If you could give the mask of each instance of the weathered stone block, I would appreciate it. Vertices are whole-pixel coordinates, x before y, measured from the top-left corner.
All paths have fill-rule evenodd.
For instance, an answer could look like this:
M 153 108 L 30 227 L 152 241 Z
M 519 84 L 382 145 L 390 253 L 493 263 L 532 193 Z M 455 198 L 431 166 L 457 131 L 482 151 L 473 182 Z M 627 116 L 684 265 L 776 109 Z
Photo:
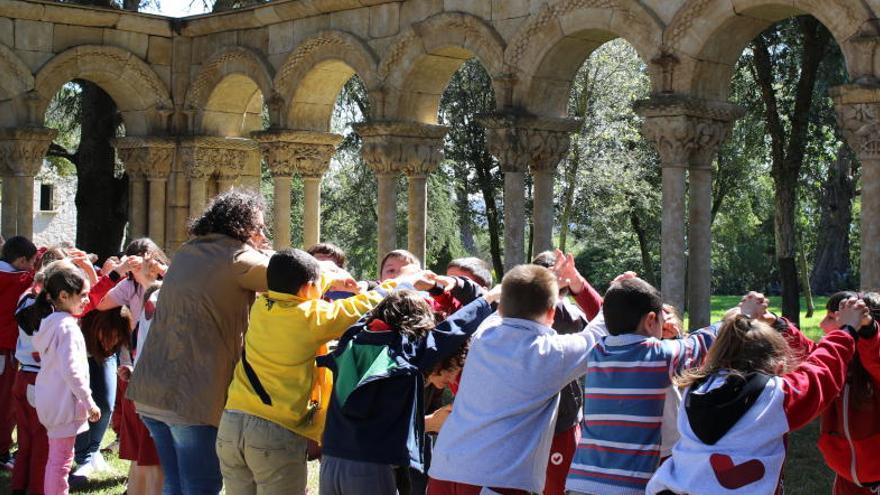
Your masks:
M 14 35 L 13 20 L 6 18 L 0 18 L 0 43 L 2 43 L 8 47 L 14 47 Z
M 171 37 L 172 33 L 170 24 L 170 20 L 156 17 L 151 17 L 144 15 L 129 14 L 121 16 L 116 25 L 117 29 L 136 32 L 153 35 L 167 37 Z
M 492 0 L 492 19 L 497 20 L 516 18 L 526 16 L 529 14 L 529 10 L 530 4 L 529 0 Z
M 63 24 L 59 24 L 55 26 L 53 40 L 53 48 L 55 52 L 61 52 L 73 46 L 88 44 L 101 44 L 103 39 L 103 31 L 99 28 L 75 26 Z
M 31 70 L 34 73 L 38 72 L 41 67 L 51 59 L 53 58 L 55 54 L 49 51 L 33 51 L 22 50 L 15 52 L 21 59 Z
M 294 20 L 280 23 L 268 26 L 268 43 L 270 55 L 292 51 L 294 44 Z
M 370 8 L 370 36 L 376 38 L 391 36 L 398 34 L 400 30 L 400 4 L 396 3 L 377 5 Z
M 294 39 L 294 48 L 305 39 L 321 31 L 330 29 L 330 14 L 315 16 L 294 20 L 294 27 L 293 31 Z
M 402 4 L 400 8 L 400 24 L 406 26 L 423 20 L 435 14 L 443 12 L 443 0 L 411 0 Z
M 472 14 L 487 20 L 491 19 L 492 13 L 492 1 L 454 0 L 444 0 L 444 10 L 448 12 L 463 12 Z
M 276 12 L 273 6 L 269 5 L 269 6 L 259 8 L 254 10 L 254 16 L 260 23 L 265 24 L 270 24 L 277 23 L 283 21 L 283 20 Z
M 150 64 L 170 66 L 172 62 L 173 43 L 171 39 L 157 36 L 150 36 L 148 46 L 147 59 Z
M 106 45 L 115 46 L 125 49 L 133 53 L 142 59 L 146 58 L 149 45 L 149 38 L 146 34 L 127 31 L 122 31 L 115 29 L 104 29 L 104 42 Z
M 41 51 L 52 51 L 52 46 L 53 30 L 54 24 L 51 23 L 19 19 L 15 21 L 15 48 L 20 50 Z
M 171 87 L 171 67 L 166 65 L 159 65 L 157 66 L 152 66 L 152 68 L 163 82 L 164 82 L 166 86 Z
M 16 19 L 21 19 L 38 20 L 42 19 L 45 11 L 44 5 L 40 4 L 34 4 L 10 0 L 0 0 L 0 16 Z
M 111 27 L 115 25 L 120 18 L 120 14 L 103 10 L 98 10 L 80 7 L 69 7 L 58 5 L 47 5 L 42 20 L 59 23 L 65 23 L 82 26 L 99 27 Z
M 192 58 L 192 41 L 190 38 L 176 37 L 172 41 L 172 48 L 173 52 L 172 59 L 172 69 L 175 74 L 184 74 L 188 73 Z
M 330 14 L 330 25 L 331 29 L 349 32 L 359 37 L 364 39 L 369 37 L 370 15 L 370 9 L 366 8 L 356 9 L 343 11 Z
M 266 53 L 268 49 L 268 44 L 269 36 L 267 28 L 259 28 L 257 29 L 252 29 L 239 31 L 238 39 L 240 44 L 253 49 L 262 53 Z
M 493 25 L 500 35 L 509 43 L 523 24 L 529 17 L 518 17 L 520 18 L 515 18 L 493 21 Z

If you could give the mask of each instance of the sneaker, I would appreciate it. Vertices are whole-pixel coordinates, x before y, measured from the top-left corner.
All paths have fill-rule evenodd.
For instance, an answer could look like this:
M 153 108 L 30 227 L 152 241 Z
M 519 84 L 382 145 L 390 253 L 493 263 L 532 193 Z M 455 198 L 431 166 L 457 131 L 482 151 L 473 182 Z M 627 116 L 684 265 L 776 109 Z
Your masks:
M 90 462 L 94 469 L 94 473 L 99 473 L 112 472 L 113 470 L 112 466 L 109 465 L 103 456 L 100 452 L 96 452 L 93 456 Z
M 9 470 L 9 471 L 13 470 L 15 461 L 14 456 L 10 453 L 6 453 L 0 456 L 0 469 L 5 470 Z
M 87 462 L 76 467 L 78 468 L 71 473 L 71 478 L 83 479 L 87 480 L 89 477 L 93 476 L 96 472 L 94 464 L 91 462 Z

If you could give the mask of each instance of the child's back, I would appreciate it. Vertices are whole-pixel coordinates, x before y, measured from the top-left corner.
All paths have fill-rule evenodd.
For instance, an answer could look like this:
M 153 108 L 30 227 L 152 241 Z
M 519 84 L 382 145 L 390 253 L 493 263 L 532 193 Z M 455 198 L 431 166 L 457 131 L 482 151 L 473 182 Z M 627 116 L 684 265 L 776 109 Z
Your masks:
M 541 493 L 547 465 L 560 389 L 585 371 L 588 341 L 583 334 L 558 335 L 551 328 L 530 320 L 514 318 L 504 318 L 479 331 L 472 342 L 452 413 L 445 423 L 434 450 L 430 474 L 432 478 L 474 485 L 520 489 Z

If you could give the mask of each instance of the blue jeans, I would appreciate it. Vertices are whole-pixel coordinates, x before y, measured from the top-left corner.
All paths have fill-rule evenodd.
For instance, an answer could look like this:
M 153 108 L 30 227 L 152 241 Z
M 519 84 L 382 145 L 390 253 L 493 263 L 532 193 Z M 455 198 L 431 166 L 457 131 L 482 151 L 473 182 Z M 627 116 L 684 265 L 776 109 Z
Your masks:
M 93 398 L 101 412 L 101 418 L 96 423 L 89 423 L 89 429 L 76 437 L 75 446 L 75 461 L 78 466 L 89 462 L 95 453 L 99 452 L 100 446 L 110 422 L 115 403 L 117 383 L 117 371 L 118 363 L 116 355 L 112 355 L 102 363 L 91 357 L 88 358 L 90 378 L 90 386 Z
M 168 424 L 145 416 L 141 416 L 155 443 L 164 475 L 163 495 L 217 495 L 221 490 L 223 482 L 216 450 L 217 427 L 205 425 L 178 425 Z

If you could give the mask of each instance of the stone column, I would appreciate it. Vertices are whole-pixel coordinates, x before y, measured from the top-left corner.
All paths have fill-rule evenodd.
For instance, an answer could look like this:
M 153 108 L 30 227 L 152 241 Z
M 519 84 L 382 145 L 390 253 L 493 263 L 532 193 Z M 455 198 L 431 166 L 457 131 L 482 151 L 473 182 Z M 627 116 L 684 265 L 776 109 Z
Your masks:
M 308 248 L 320 241 L 320 210 L 321 206 L 320 189 L 323 176 L 329 166 L 329 162 L 343 137 L 336 134 L 311 131 L 280 130 L 253 132 L 253 137 L 259 142 L 275 178 L 275 237 L 276 250 L 279 246 L 290 247 L 290 181 L 294 172 L 298 172 L 304 180 L 303 248 Z
M 239 138 L 228 138 L 209 136 L 196 136 L 183 139 L 181 143 L 181 150 L 186 174 L 190 181 L 189 206 L 190 217 L 200 216 L 208 202 L 207 193 L 208 180 L 217 177 L 221 192 L 229 190 L 240 176 L 249 154 L 255 152 L 258 146 L 254 140 Z
M 682 310 L 685 306 L 685 281 L 689 286 L 687 306 L 690 328 L 696 328 L 708 325 L 710 320 L 711 274 L 711 216 L 712 194 L 712 162 L 719 146 L 727 136 L 734 120 L 742 115 L 742 108 L 726 102 L 713 102 L 677 96 L 657 96 L 636 103 L 636 110 L 645 120 L 642 133 L 653 143 L 661 158 L 662 184 L 661 291 L 666 302 Z M 690 228 L 685 251 L 685 174 L 688 169 L 691 175 L 689 211 Z
M 446 127 L 412 122 L 387 122 L 363 123 L 354 127 L 364 140 L 362 151 L 365 161 L 376 172 L 379 189 L 379 246 L 378 255 L 380 259 L 389 251 L 397 248 L 396 235 L 396 182 L 398 174 L 403 173 L 408 176 L 408 249 L 425 264 L 426 260 L 426 240 L 427 176 L 439 166 L 442 156 L 443 138 L 447 131 Z
M 533 219 L 535 253 L 552 248 L 553 215 L 553 184 L 555 167 L 569 147 L 569 135 L 577 126 L 577 120 L 501 114 L 491 114 L 480 117 L 480 121 L 487 129 L 487 143 L 492 154 L 499 160 L 504 176 L 504 266 L 506 271 L 525 262 L 526 253 L 524 240 L 525 222 L 525 174 L 530 168 L 535 175 Z
M 859 158 L 861 166 L 861 210 L 860 229 L 861 233 L 860 274 L 860 288 L 866 291 L 880 289 L 880 89 L 859 85 L 846 85 L 832 88 L 831 93 L 836 107 L 838 124 L 847 142 Z
M 118 156 L 125 166 L 129 175 L 130 185 L 129 212 L 130 221 L 129 228 L 129 237 L 133 239 L 147 235 L 160 246 L 166 247 L 166 189 L 177 147 L 176 139 L 171 137 L 125 137 L 115 139 L 112 144 L 116 148 Z M 149 184 L 149 201 L 146 195 L 146 180 Z
M 2 219 L 0 219 L 0 232 L 5 240 L 17 234 L 17 204 L 15 180 L 12 174 L 11 170 L 5 169 L 4 163 L 2 193 Z
M 15 201 L 15 206 L 7 213 L 5 208 L 2 216 L 4 223 L 2 227 L 4 235 L 20 235 L 33 239 L 34 178 L 38 173 L 51 143 L 57 133 L 55 129 L 39 128 L 9 128 L 0 130 L 0 159 L 3 163 L 2 168 L 12 174 L 4 179 L 4 194 L 14 189 L 8 201 L 4 198 L 4 207 L 9 206 Z M 14 234 L 12 224 L 15 220 Z

